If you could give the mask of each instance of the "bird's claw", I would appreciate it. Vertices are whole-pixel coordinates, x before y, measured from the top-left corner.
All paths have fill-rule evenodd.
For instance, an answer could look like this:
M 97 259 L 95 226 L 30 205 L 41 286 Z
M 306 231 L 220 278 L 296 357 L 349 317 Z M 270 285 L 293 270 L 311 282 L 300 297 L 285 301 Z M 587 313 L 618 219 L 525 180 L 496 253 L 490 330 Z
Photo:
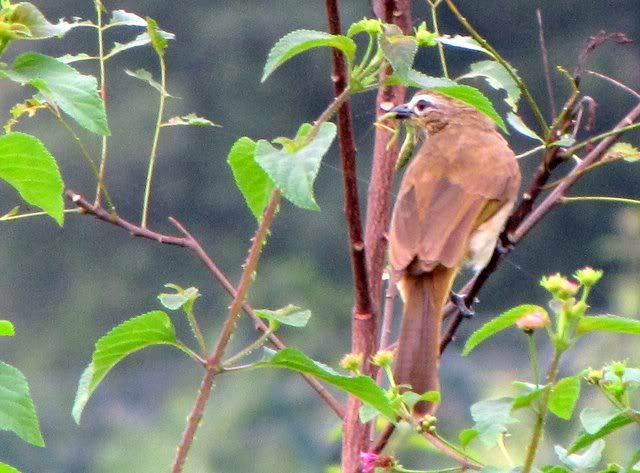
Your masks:
M 464 295 L 452 292 L 450 296 L 450 300 L 456 307 L 460 313 L 464 318 L 470 318 L 475 315 L 475 311 L 468 306 L 466 302 L 466 298 Z M 478 298 L 474 298 L 473 302 L 476 303 L 478 302 Z

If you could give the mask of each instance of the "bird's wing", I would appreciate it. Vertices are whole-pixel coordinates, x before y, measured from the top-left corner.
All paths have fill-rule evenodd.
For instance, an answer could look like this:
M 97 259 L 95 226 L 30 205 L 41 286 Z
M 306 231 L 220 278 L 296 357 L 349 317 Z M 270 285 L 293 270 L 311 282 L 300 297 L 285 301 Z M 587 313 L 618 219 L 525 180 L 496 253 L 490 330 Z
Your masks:
M 469 133 L 459 133 L 454 129 L 446 133 L 439 133 L 428 139 L 420 150 L 407 170 L 393 213 L 389 235 L 394 244 L 390 246 L 390 262 L 395 271 L 405 271 L 411 264 L 410 272 L 428 272 L 439 265 L 451 268 L 458 267 L 466 255 L 469 237 L 477 227 L 492 216 L 504 205 L 513 201 L 519 186 L 519 170 L 512 153 L 502 138 L 494 132 L 486 135 L 469 137 Z

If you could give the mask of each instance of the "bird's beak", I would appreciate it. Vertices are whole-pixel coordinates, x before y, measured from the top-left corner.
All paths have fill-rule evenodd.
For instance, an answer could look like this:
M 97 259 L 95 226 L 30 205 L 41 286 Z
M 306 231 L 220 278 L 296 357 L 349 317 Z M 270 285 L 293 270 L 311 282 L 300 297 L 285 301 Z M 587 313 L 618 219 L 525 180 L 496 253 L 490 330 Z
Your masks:
M 390 113 L 395 113 L 395 118 L 398 119 L 408 119 L 413 117 L 413 114 L 411 110 L 408 106 L 407 104 L 401 104 L 392 108 L 389 112 Z

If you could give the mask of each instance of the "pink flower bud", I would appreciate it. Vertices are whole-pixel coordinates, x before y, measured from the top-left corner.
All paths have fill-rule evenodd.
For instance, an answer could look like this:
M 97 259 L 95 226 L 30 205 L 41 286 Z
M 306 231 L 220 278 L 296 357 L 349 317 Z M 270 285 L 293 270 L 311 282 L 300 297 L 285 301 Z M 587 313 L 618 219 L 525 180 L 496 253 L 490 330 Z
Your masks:
M 545 327 L 549 322 L 549 317 L 546 311 L 540 310 L 534 310 L 527 313 L 518 319 L 516 322 L 517 327 L 525 331 L 532 331 L 538 328 Z

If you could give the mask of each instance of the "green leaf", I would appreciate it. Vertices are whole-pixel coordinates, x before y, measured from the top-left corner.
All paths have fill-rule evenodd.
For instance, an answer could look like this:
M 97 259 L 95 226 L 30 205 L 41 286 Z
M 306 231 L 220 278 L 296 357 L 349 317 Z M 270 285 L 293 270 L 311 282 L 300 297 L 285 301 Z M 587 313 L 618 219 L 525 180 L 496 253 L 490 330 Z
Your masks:
M 498 127 L 508 134 L 506 126 L 503 120 L 495 110 L 490 100 L 480 91 L 474 87 L 463 85 L 453 85 L 455 86 L 437 87 L 433 89 L 443 94 L 461 101 L 474 108 L 485 115 L 498 125 Z
M 510 106 L 513 111 L 516 111 L 518 102 L 521 96 L 521 92 L 517 84 L 502 65 L 495 61 L 489 60 L 485 60 L 471 64 L 469 72 L 459 77 L 458 79 L 478 77 L 483 77 L 491 87 L 497 90 L 504 90 L 506 93 L 505 102 Z
M 377 19 L 362 18 L 364 19 L 354 23 L 348 28 L 347 35 L 350 38 L 358 34 L 363 32 L 367 32 L 371 34 L 378 34 L 382 33 L 382 27 L 383 23 Z
M 128 12 L 124 10 L 114 10 L 112 13 L 112 17 L 108 25 L 111 26 L 130 26 L 147 27 L 147 21 L 143 18 L 133 13 Z
M 482 52 L 488 55 L 494 57 L 491 53 L 482 47 L 476 40 L 469 36 L 465 36 L 457 35 L 453 36 L 446 35 L 434 38 L 437 41 L 445 45 L 459 48 Z
M 413 63 L 418 49 L 418 45 L 414 37 L 404 35 L 402 31 L 397 25 L 390 24 L 384 26 L 384 33 L 379 40 L 381 49 L 384 56 L 393 68 L 396 76 L 403 80 L 407 79 L 409 73 L 412 69 Z
M 145 82 L 160 93 L 168 97 L 172 96 L 164 89 L 160 83 L 155 80 L 150 72 L 141 68 L 134 71 L 127 69 L 125 69 L 125 73 L 129 76 Z
M 15 334 L 15 330 L 13 325 L 10 321 L 6 320 L 0 320 L 0 336 L 14 336 Z
M 221 125 L 215 123 L 205 118 L 198 116 L 194 113 L 189 113 L 189 114 L 170 118 L 160 126 L 164 127 L 169 126 L 186 126 L 209 127 L 221 127 Z
M 573 376 L 560 379 L 551 389 L 548 407 L 551 412 L 557 416 L 566 420 L 570 419 L 572 415 L 580 395 L 580 389 L 581 385 L 579 376 Z
M 545 473 L 570 473 L 570 470 L 563 466 L 555 465 L 547 465 L 542 468 L 542 472 Z
M 148 17 L 146 18 L 147 28 L 147 33 L 149 37 L 151 44 L 156 53 L 160 56 L 164 56 L 164 52 L 168 46 L 168 41 L 166 37 L 162 34 L 162 30 L 160 30 L 157 23 L 153 18 Z
M 263 82 L 281 65 L 293 57 L 312 48 L 321 47 L 333 47 L 343 52 L 350 62 L 354 57 L 356 50 L 356 43 L 351 39 L 345 36 L 339 35 L 334 35 L 319 31 L 305 30 L 296 30 L 281 38 L 273 47 L 269 52 L 262 76 L 261 82 Z
M 311 375 L 338 388 L 351 394 L 377 410 L 390 421 L 395 421 L 396 415 L 391 403 L 387 397 L 385 391 L 381 388 L 368 376 L 345 376 L 339 374 L 329 367 L 311 359 L 301 352 L 293 348 L 286 348 L 275 353 L 264 361 L 257 363 L 255 367 L 279 367 Z
M 165 287 L 171 288 L 176 290 L 176 293 L 163 293 L 157 296 L 164 307 L 170 310 L 177 310 L 186 305 L 192 305 L 195 301 L 195 300 L 201 296 L 198 289 L 194 287 L 191 287 L 184 289 L 174 284 L 165 284 Z M 190 307 L 186 308 L 190 311 Z
M 21 473 L 17 469 L 7 464 L 0 462 L 0 473 Z
M 310 143 L 294 152 L 290 153 L 285 148 L 277 149 L 267 141 L 263 140 L 258 141 L 255 150 L 255 160 L 282 192 L 285 197 L 297 206 L 310 210 L 320 210 L 313 195 L 313 185 L 318 172 L 322 158 L 331 146 L 336 134 L 336 125 L 330 122 L 326 122 L 321 125 L 317 135 Z
M 542 307 L 535 305 L 520 305 L 505 312 L 489 321 L 473 333 L 466 342 L 462 355 L 466 356 L 481 343 L 495 334 L 508 328 L 515 324 L 518 319 L 530 312 L 537 311 L 542 311 L 547 312 Z
M 621 317 L 613 315 L 602 315 L 598 316 L 585 316 L 580 319 L 577 326 L 577 334 L 583 334 L 596 331 L 604 331 L 614 333 L 620 333 L 636 335 L 640 335 L 640 320 Z
M 466 429 L 461 431 L 458 436 L 458 439 L 461 446 L 464 449 L 479 435 L 479 431 L 475 429 Z
M 285 325 L 297 327 L 305 327 L 311 316 L 311 311 L 303 309 L 297 306 L 290 304 L 278 310 L 269 310 L 263 309 L 254 311 L 256 315 L 269 321 L 270 323 L 274 321 Z
M 361 423 L 365 424 L 372 420 L 380 414 L 378 410 L 370 405 L 366 404 L 362 404 L 359 409 L 359 418 Z
M 513 129 L 523 135 L 538 141 L 544 144 L 544 140 L 539 136 L 530 128 L 524 123 L 520 116 L 511 111 L 507 113 L 507 122 L 511 125 Z
M 640 449 L 638 449 L 631 458 L 629 462 L 628 461 L 628 465 L 625 469 L 625 473 L 634 473 L 640 471 Z
M 110 59 L 116 55 L 126 50 L 138 47 L 145 46 L 151 43 L 151 40 L 148 33 L 146 32 L 135 37 L 132 41 L 125 43 L 114 42 L 114 45 L 110 52 L 105 56 L 106 59 Z M 171 40 L 175 39 L 175 34 L 164 31 L 159 31 L 159 33 L 164 39 Z
M 98 58 L 94 56 L 91 56 L 85 53 L 81 53 L 77 54 L 66 54 L 62 56 L 56 58 L 57 60 L 66 64 L 88 60 L 97 60 Z
M 428 391 L 422 394 L 419 394 L 412 391 L 405 391 L 401 396 L 402 401 L 408 408 L 410 410 L 419 402 L 423 401 L 435 403 L 441 403 L 441 397 L 440 392 L 436 391 Z
M 575 453 L 571 454 L 564 448 L 558 445 L 555 446 L 555 450 L 561 462 L 568 466 L 570 470 L 580 471 L 594 468 L 600 462 L 605 443 L 601 438 L 595 442 L 581 455 Z
M 495 400 L 487 400 L 476 403 L 471 406 L 471 414 L 475 424 L 474 429 L 478 431 L 479 438 L 485 446 L 490 447 L 496 444 L 498 436 L 507 431 L 507 425 L 518 422 L 511 416 L 512 404 L 512 398 L 502 398 Z
M 112 368 L 124 358 L 133 353 L 149 346 L 161 344 L 172 345 L 182 350 L 181 344 L 177 341 L 174 328 L 168 315 L 161 311 L 152 311 L 130 319 L 117 326 L 99 339 L 92 357 L 92 361 L 81 376 L 72 411 L 75 421 L 79 423 L 82 412 L 87 402 L 100 383 Z
M 23 85 L 30 85 L 34 87 L 50 102 L 57 106 L 74 119 L 81 126 L 92 132 L 102 135 L 109 135 L 109 131 L 104 103 L 97 90 L 97 82 L 95 77 L 82 74 L 72 67 L 52 57 L 37 53 L 30 52 L 22 54 L 16 58 L 11 69 L 2 69 L 0 73 L 13 80 Z
M 54 159 L 42 143 L 35 137 L 27 134 L 14 132 L 0 137 L 0 179 L 4 180 L 15 188 L 25 202 L 40 208 L 48 215 L 52 217 L 59 225 L 63 224 L 64 210 L 63 191 L 64 185 L 57 165 Z
M 273 182 L 269 176 L 258 164 L 255 159 L 256 142 L 247 137 L 242 137 L 235 142 L 228 155 L 227 161 L 231 168 L 236 183 L 253 215 L 259 220 L 269 200 L 271 194 L 274 188 Z
M 585 432 L 592 435 L 597 433 L 613 420 L 620 412 L 620 410 L 616 408 L 611 407 L 609 408 L 585 408 L 580 415 L 580 419 Z
M 36 412 L 30 395 L 27 381 L 23 374 L 13 366 L 0 362 L 0 429 L 14 432 L 23 440 L 36 446 L 43 447 L 45 443 L 40 430 Z
M 24 35 L 19 35 L 20 39 L 37 40 L 53 37 L 55 36 L 60 37 L 72 29 L 79 26 L 85 26 L 91 24 L 90 22 L 76 21 L 71 23 L 61 20 L 56 24 L 50 23 L 38 8 L 34 5 L 28 2 L 22 2 L 13 5 L 11 14 L 6 18 L 6 22 L 15 25 L 20 25 L 26 28 Z
M 592 434 L 586 433 L 582 433 L 570 447 L 569 452 L 572 453 L 582 449 L 592 444 L 597 440 L 606 436 L 613 432 L 634 422 L 632 418 L 623 412 L 619 412 L 616 416 L 611 419 L 602 427 L 596 432 Z
M 635 162 L 640 160 L 640 150 L 631 144 L 624 142 L 618 142 L 612 146 L 602 159 L 622 159 L 628 162 Z
M 385 85 L 403 85 L 423 89 L 431 89 L 439 87 L 453 86 L 457 85 L 455 82 L 449 79 L 429 76 L 413 69 L 407 72 L 406 77 L 402 78 L 394 74 L 387 77 L 385 81 Z
M 521 408 L 528 407 L 535 401 L 540 398 L 543 392 L 547 389 L 547 385 L 538 385 L 514 381 L 512 384 L 524 392 L 515 396 L 512 402 L 512 409 L 516 410 Z

